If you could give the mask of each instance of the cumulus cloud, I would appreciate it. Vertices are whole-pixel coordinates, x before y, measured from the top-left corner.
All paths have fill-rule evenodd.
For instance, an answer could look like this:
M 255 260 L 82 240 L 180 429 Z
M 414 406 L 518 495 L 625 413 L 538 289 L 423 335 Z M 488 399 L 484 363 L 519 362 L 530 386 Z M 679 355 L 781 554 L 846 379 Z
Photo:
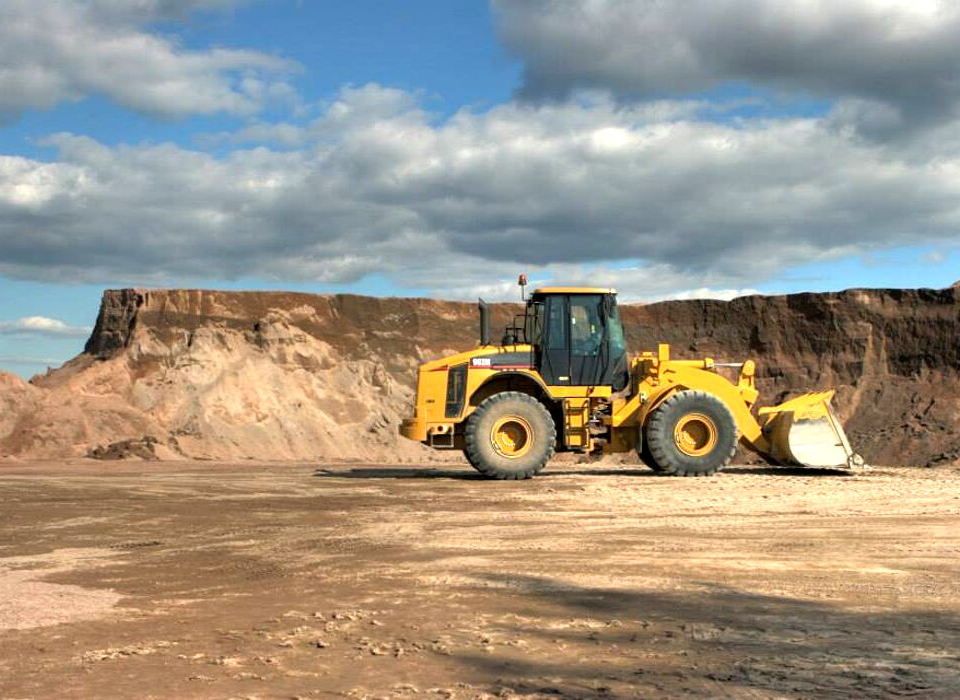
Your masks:
M 295 100 L 295 93 L 285 78 L 297 67 L 288 61 L 253 50 L 216 48 L 195 50 L 182 47 L 174 38 L 150 30 L 157 21 L 182 19 L 199 9 L 220 9 L 237 3 L 226 0 L 75 0 L 5 0 L 0 5 L 0 117 L 15 115 L 27 108 L 50 108 L 61 102 L 78 100 L 88 95 L 103 95 L 120 105 L 147 114 L 166 117 L 216 113 L 253 114 L 271 100 Z
M 624 97 L 647 98 L 701 91 L 725 83 L 743 83 L 846 100 L 843 116 L 864 118 L 865 129 L 880 128 L 884 133 L 955 118 L 960 104 L 960 4 L 938 0 L 808 0 L 800 3 L 777 0 L 690 0 L 683 2 L 648 0 L 492 0 L 503 42 L 524 64 L 522 95 L 532 98 L 566 97 L 579 90 L 607 90 Z
M 867 142 L 824 119 L 789 118 L 718 123 L 660 105 L 619 106 L 611 102 L 501 106 L 482 113 L 463 111 L 441 121 L 424 112 L 408 93 L 372 85 L 345 90 L 315 122 L 289 125 L 299 147 L 280 151 L 259 144 L 218 155 L 168 145 L 108 147 L 84 137 L 64 134 L 49 139 L 60 155 L 54 163 L 19 157 L 0 157 L 0 274 L 16 278 L 86 281 L 113 279 L 161 283 L 246 277 L 350 283 L 375 272 L 413 289 L 460 297 L 490 286 L 510 295 L 517 271 L 545 279 L 612 283 L 638 298 L 661 298 L 692 288 L 714 294 L 756 286 L 790 266 L 897 245 L 956 242 L 960 223 L 960 151 Z
M 31 316 L 12 321 L 0 321 L 0 335 L 32 335 L 75 338 L 80 338 L 88 336 L 92 330 L 88 327 L 72 326 L 60 320 L 41 316 Z

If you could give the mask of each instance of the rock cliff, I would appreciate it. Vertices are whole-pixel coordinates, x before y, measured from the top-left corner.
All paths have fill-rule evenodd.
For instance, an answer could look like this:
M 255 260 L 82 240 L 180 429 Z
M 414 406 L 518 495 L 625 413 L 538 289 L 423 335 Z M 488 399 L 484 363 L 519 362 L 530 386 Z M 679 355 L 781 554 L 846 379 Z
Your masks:
M 266 292 L 229 292 L 198 290 L 118 290 L 105 292 L 96 325 L 82 355 L 27 384 L 9 375 L 0 375 L 0 456 L 29 459 L 74 456 L 230 459 L 423 461 L 450 459 L 398 438 L 397 426 L 412 404 L 415 369 L 419 362 L 474 345 L 477 334 L 476 304 L 431 300 Z M 622 307 L 631 350 L 654 349 L 658 341 L 672 343 L 675 357 L 709 355 L 721 360 L 757 359 L 762 404 L 773 403 L 794 392 L 831 387 L 839 389 L 835 404 L 856 448 L 872 463 L 924 465 L 954 462 L 960 456 L 960 290 L 850 290 L 842 293 L 744 297 L 731 301 L 678 301 Z M 492 327 L 502 328 L 520 305 L 495 305 Z

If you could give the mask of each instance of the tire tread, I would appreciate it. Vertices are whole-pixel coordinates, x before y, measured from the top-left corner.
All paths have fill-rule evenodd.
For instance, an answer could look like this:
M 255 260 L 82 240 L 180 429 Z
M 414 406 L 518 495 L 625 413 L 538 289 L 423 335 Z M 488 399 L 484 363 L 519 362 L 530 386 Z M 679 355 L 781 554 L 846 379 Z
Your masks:
M 464 432 L 465 455 L 469 463 L 482 474 L 488 477 L 503 480 L 517 480 L 530 478 L 542 470 L 555 452 L 556 428 L 553 418 L 542 403 L 528 394 L 514 391 L 505 391 L 486 398 L 467 420 Z M 511 401 L 519 401 L 526 404 L 539 413 L 547 427 L 546 448 L 533 463 L 522 469 L 515 471 L 506 471 L 498 468 L 485 460 L 483 452 L 483 442 L 487 436 L 480 434 L 479 427 L 483 417 L 490 412 L 497 410 L 499 405 Z
M 653 469 L 665 475 L 680 476 L 707 476 L 715 473 L 728 464 L 735 455 L 739 437 L 734 416 L 724 402 L 714 395 L 700 390 L 685 390 L 676 393 L 664 401 L 653 413 L 647 425 L 645 442 L 657 466 Z M 734 437 L 725 453 L 720 454 L 721 459 L 704 468 L 697 468 L 681 462 L 674 453 L 666 448 L 673 440 L 671 434 L 670 409 L 682 402 L 708 403 L 719 409 L 733 431 Z

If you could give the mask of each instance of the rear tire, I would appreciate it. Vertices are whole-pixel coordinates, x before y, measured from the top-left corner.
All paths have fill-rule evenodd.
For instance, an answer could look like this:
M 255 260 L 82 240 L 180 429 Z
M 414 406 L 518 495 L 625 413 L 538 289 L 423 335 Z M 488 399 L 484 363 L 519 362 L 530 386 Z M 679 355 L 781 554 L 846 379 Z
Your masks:
M 465 456 L 472 466 L 487 477 L 499 479 L 527 479 L 541 471 L 554 454 L 556 438 L 555 423 L 545 406 L 531 396 L 518 392 L 502 392 L 487 398 L 467 420 L 464 434 L 465 444 Z
M 735 420 L 729 408 L 717 396 L 701 391 L 686 390 L 676 393 L 661 404 L 652 414 L 647 425 L 645 442 L 656 465 L 655 470 L 664 474 L 682 476 L 706 476 L 716 472 L 728 464 L 735 454 L 739 436 Z

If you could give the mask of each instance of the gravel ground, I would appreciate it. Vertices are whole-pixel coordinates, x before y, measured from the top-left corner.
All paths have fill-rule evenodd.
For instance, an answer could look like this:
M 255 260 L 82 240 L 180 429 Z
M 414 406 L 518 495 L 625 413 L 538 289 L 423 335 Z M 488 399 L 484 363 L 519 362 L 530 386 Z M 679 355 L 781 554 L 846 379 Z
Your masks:
M 708 479 L 663 478 L 637 467 L 561 465 L 528 482 L 482 482 L 468 469 L 356 465 L 125 463 L 76 463 L 0 465 L 0 698 L 385 697 L 733 697 L 738 698 L 959 697 L 960 688 L 960 469 L 872 469 L 856 475 L 740 466 Z

